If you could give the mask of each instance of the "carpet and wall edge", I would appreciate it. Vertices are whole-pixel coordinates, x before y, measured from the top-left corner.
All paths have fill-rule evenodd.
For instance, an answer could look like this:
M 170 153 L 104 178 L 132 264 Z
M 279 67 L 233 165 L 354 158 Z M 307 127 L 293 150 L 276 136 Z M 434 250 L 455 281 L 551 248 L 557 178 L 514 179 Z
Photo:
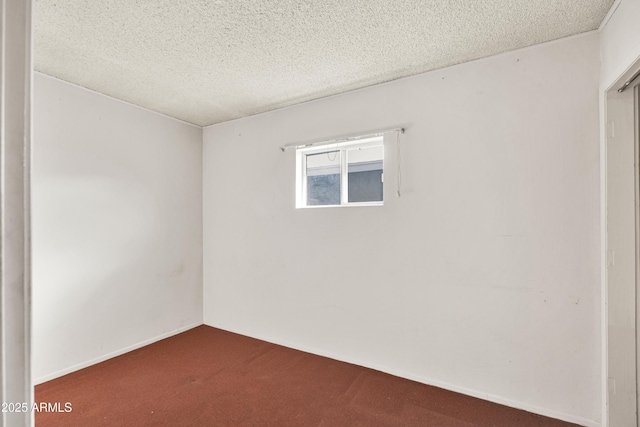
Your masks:
M 347 363 L 353 364 L 417 382 L 473 397 L 544 416 L 581 425 L 587 427 L 602 427 L 601 421 L 586 419 L 576 415 L 541 407 L 476 390 L 410 373 L 402 370 L 379 365 L 348 357 L 323 350 L 293 343 L 263 335 L 259 335 L 237 328 L 229 327 L 223 324 L 213 324 L 205 322 L 204 325 L 289 348 Z
M 151 338 L 106 354 L 89 360 L 52 373 L 38 378 L 35 378 L 33 382 L 35 386 L 71 373 L 105 361 L 165 339 L 182 333 L 204 324 L 202 322 L 198 322 L 161 334 Z
M 280 340 L 267 336 L 259 336 L 250 332 L 220 324 L 200 323 L 191 324 L 137 343 L 93 359 L 35 379 L 33 385 L 38 385 L 113 358 L 203 325 L 219 329 L 293 349 L 343 362 L 353 364 L 432 386 L 499 404 L 541 415 L 589 427 L 598 427 L 602 425 L 599 421 L 586 419 L 579 416 L 532 405 L 500 396 L 486 393 L 475 389 L 471 389 L 413 374 L 397 369 L 370 363 L 319 349 Z

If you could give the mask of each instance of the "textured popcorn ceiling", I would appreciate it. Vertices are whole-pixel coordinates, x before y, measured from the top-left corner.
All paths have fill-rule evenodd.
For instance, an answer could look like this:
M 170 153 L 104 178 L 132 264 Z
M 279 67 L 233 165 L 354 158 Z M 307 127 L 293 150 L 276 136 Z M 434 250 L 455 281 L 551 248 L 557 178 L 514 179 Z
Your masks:
M 288 0 L 35 0 L 35 69 L 41 72 L 138 105 L 199 125 L 209 125 L 282 107 L 595 29 L 599 26 L 614 0 Z

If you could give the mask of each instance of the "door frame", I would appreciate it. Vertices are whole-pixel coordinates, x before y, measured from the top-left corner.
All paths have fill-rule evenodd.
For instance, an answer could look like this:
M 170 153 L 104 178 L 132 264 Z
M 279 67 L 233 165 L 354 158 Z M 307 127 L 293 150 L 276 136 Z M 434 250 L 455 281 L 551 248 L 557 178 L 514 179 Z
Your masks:
M 640 291 L 640 78 L 636 78 L 632 88 L 633 92 L 634 126 L 634 164 L 635 175 L 634 179 L 635 189 L 635 254 L 635 271 L 636 275 L 635 290 L 635 332 L 636 364 L 636 426 L 640 426 L 640 342 L 639 338 L 640 330 L 640 299 L 639 295 Z
M 0 222 L 0 376 L 2 380 L 0 391 L 3 403 L 20 404 L 19 408 L 13 407 L 13 411 L 0 412 L 0 426 L 33 426 L 33 416 L 31 408 L 33 401 L 33 387 L 31 379 L 31 270 L 30 213 L 31 133 L 32 61 L 32 0 L 0 0 Z
M 601 250 L 602 306 L 603 426 L 628 425 L 638 425 L 639 387 L 638 357 L 639 353 L 638 340 L 640 307 L 638 301 L 640 270 L 640 172 L 638 168 L 640 161 L 640 150 L 638 130 L 638 78 L 621 93 L 619 89 L 640 69 L 640 56 L 614 83 L 601 91 L 601 202 Z

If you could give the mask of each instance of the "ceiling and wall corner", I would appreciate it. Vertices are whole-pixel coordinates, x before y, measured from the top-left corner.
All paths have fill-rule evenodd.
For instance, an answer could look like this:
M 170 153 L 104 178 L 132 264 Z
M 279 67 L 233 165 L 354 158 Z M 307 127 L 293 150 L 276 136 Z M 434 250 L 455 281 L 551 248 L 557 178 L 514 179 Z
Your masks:
M 600 89 L 604 91 L 609 89 L 611 85 L 619 79 L 640 57 L 640 27 L 637 23 L 640 10 L 640 0 L 627 0 L 621 2 L 612 14 L 601 32 L 601 64 Z
M 198 0 L 135 2 L 124 0 L 93 2 L 82 0 L 35 0 L 35 70 L 125 101 L 201 126 L 210 125 L 352 90 L 572 35 L 598 29 L 614 0 L 578 0 L 558 2 L 535 0 L 507 5 L 499 0 L 468 1 L 458 0 L 445 2 L 407 0 L 390 2 L 381 0 L 329 1 L 247 0 L 230 2 Z

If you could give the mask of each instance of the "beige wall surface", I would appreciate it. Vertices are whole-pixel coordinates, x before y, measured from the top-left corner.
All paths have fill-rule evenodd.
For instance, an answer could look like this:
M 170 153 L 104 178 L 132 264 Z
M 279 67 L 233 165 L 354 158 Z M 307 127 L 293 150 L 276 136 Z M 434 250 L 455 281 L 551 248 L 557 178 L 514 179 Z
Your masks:
M 36 383 L 80 368 L 168 335 L 202 323 L 202 129 L 36 73 L 34 98 L 33 231 L 33 372 Z

